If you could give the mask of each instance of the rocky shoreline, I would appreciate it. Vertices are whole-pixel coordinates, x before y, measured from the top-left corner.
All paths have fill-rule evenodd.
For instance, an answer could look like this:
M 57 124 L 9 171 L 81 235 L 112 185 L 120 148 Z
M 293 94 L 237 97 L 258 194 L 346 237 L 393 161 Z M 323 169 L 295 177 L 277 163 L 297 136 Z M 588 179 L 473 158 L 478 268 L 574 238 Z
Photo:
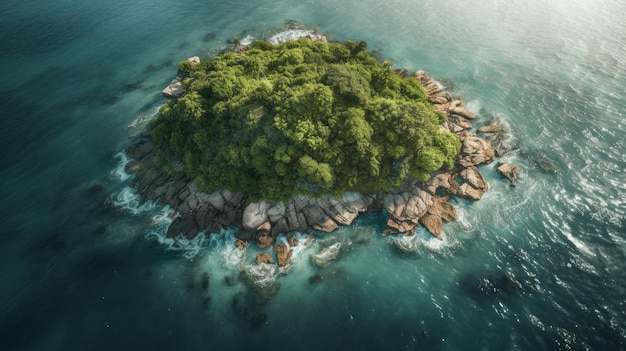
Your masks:
M 218 233 L 224 228 L 235 226 L 239 227 L 237 245 L 243 250 L 250 240 L 262 248 L 274 246 L 278 235 L 309 230 L 332 232 L 340 226 L 350 225 L 361 213 L 384 211 L 387 215 L 387 227 L 382 234 L 402 233 L 413 236 L 416 226 L 421 225 L 437 238 L 443 232 L 443 223 L 457 220 L 455 208 L 448 202 L 454 197 L 471 201 L 479 200 L 489 187 L 476 166 L 490 163 L 507 151 L 502 149 L 501 144 L 505 128 L 495 122 L 479 128 L 477 132 L 487 136 L 483 139 L 471 131 L 475 115 L 463 107 L 464 101 L 454 97 L 424 71 L 418 71 L 412 76 L 422 84 L 435 109 L 446 114 L 449 120 L 440 127 L 458 135 L 462 145 L 453 170 L 436 172 L 427 183 L 407 179 L 399 189 L 388 193 L 366 194 L 347 192 L 340 197 L 325 196 L 319 199 L 296 196 L 284 203 L 253 202 L 243 193 L 224 190 L 208 194 L 198 191 L 194 182 L 183 174 L 175 175 L 168 174 L 156 164 L 157 158 L 149 133 L 144 133 L 126 152 L 130 160 L 125 169 L 127 173 L 135 175 L 130 185 L 137 190 L 142 202 L 152 200 L 162 205 L 169 205 L 178 214 L 169 227 L 166 236 L 174 238 L 181 236 L 191 239 L 203 231 L 207 233 Z M 291 238 L 288 246 L 283 243 L 275 246 L 274 250 L 278 255 L 278 263 L 282 266 L 288 264 L 291 254 Z M 519 172 L 515 166 L 505 164 L 498 166 L 498 171 L 510 180 L 513 186 Z M 271 256 L 256 258 L 259 263 L 274 263 Z M 396 70 L 397 75 L 407 75 L 405 70 Z

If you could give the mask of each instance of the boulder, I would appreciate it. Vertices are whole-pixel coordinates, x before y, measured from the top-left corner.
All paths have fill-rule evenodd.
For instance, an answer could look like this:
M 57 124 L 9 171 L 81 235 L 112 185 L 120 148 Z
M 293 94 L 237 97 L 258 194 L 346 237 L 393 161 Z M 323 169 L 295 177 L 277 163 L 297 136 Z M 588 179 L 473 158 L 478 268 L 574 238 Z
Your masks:
M 488 185 L 476 167 L 470 167 L 462 170 L 458 175 L 462 181 L 456 194 L 458 196 L 461 198 L 471 200 L 479 200 L 488 189 Z
M 194 64 L 200 63 L 200 58 L 197 56 L 192 56 L 194 57 L 190 57 L 186 60 L 192 63 L 196 63 Z
M 271 223 L 268 221 L 267 221 L 263 223 L 256 228 L 257 233 L 263 234 L 268 233 L 271 231 Z
M 347 225 L 351 224 L 354 219 L 358 216 L 358 212 L 352 212 L 348 211 L 342 203 L 333 197 L 328 196 L 319 200 L 318 204 L 324 213 L 325 212 L 335 223 L 343 225 Z
M 452 123 L 461 128 L 461 129 L 465 129 L 467 130 L 472 128 L 473 126 L 471 122 L 465 118 L 461 117 L 460 116 L 455 114 L 451 114 L 448 118 L 448 124 Z M 456 130 L 453 132 L 459 132 L 458 128 L 452 127 L 451 130 Z
M 284 217 L 286 211 L 286 207 L 283 202 L 278 202 L 270 207 L 267 211 L 267 216 L 268 214 L 269 219 L 272 223 L 277 222 L 279 219 Z
M 515 187 L 516 185 L 516 180 L 519 175 L 519 170 L 517 166 L 511 164 L 503 163 L 498 163 L 497 170 L 498 172 L 510 181 L 511 186 Z
M 274 244 L 276 236 L 271 233 L 259 233 L 261 234 L 257 234 L 255 238 L 255 242 L 259 248 L 265 248 L 269 247 Z
M 292 235 L 287 238 L 287 241 L 290 247 L 294 247 L 298 245 L 299 243 L 297 238 L 293 235 Z
M 193 215 L 185 214 L 187 215 L 180 215 L 175 218 L 170 225 L 167 230 L 166 237 L 170 238 L 175 237 L 181 234 L 187 238 L 190 239 L 196 236 L 203 228 L 199 227 Z
M 278 265 L 282 267 L 288 265 L 291 260 L 293 252 L 286 243 L 283 242 L 275 246 L 274 249 L 277 255 Z
M 475 114 L 461 107 L 458 106 L 450 109 L 450 114 L 453 115 L 457 115 L 462 117 L 466 119 L 472 120 L 475 119 Z
M 417 225 L 419 219 L 427 210 L 430 205 L 432 205 L 432 195 L 421 189 L 416 189 L 415 194 L 412 192 L 405 192 L 398 194 L 389 194 L 384 197 L 383 205 L 390 217 L 395 223 L 410 222 Z
M 314 229 L 326 232 L 331 232 L 338 228 L 337 223 L 330 218 L 318 205 L 311 205 L 303 208 L 303 213 L 306 219 L 306 222 Z
M 417 224 L 418 220 L 414 221 L 403 221 L 393 218 L 389 218 L 386 225 L 388 227 L 383 231 L 383 235 L 384 234 L 407 233 L 413 231 Z
M 449 192 L 450 186 L 450 173 L 446 172 L 442 172 L 434 175 L 425 183 L 420 187 L 432 195 L 435 195 L 438 190 L 441 191 Z
M 305 231 L 307 228 L 307 224 L 303 214 L 298 210 L 296 210 L 295 205 L 292 199 L 286 209 L 285 216 L 289 230 L 287 231 Z
M 448 109 L 447 107 L 449 102 L 453 99 L 452 98 L 450 94 L 445 92 L 443 93 L 434 94 L 428 97 L 429 102 L 430 102 L 435 105 L 446 105 L 445 111 L 449 110 Z
M 494 124 L 489 124 L 478 128 L 477 132 L 482 133 L 504 133 L 506 130 L 504 126 L 498 123 L 492 123 Z
M 256 259 L 256 264 L 259 265 L 263 264 L 263 263 L 267 264 L 271 264 L 271 265 L 275 264 L 272 258 L 269 254 L 265 253 L 262 253 L 264 254 L 258 253 Z
M 248 204 L 244 210 L 242 220 L 242 226 L 247 229 L 256 229 L 261 225 L 268 220 L 268 205 L 264 200 L 259 202 L 255 202 Z
M 425 228 L 429 232 L 436 237 L 439 237 L 443 231 L 443 223 L 455 220 L 457 219 L 457 215 L 455 209 L 449 202 L 449 197 L 433 197 L 433 205 L 428 210 L 426 214 L 419 221 Z
M 238 239 L 235 241 L 235 245 L 238 249 L 243 250 L 245 250 L 247 248 L 248 242 L 244 240 Z
M 166 88 L 162 90 L 162 94 L 167 98 L 172 99 L 178 98 L 183 95 L 184 92 L 182 84 L 182 80 L 175 78 Z
M 215 192 L 207 196 L 205 201 L 209 204 L 216 209 L 221 210 L 224 208 L 225 201 L 223 196 L 222 196 L 221 192 Z
M 486 141 L 478 137 L 474 134 L 470 132 L 463 132 L 458 134 L 462 144 L 461 150 L 458 159 L 458 164 L 463 167 L 469 167 L 492 162 L 495 158 L 495 151 Z
M 271 228 L 271 232 L 272 236 L 276 236 L 282 233 L 286 233 L 290 231 L 290 229 L 286 219 L 281 217 L 274 223 L 273 224 Z
M 154 145 L 151 139 L 146 138 L 142 138 L 141 140 L 127 149 L 126 150 L 126 155 L 131 159 L 137 161 L 143 159 L 147 155 L 154 151 Z

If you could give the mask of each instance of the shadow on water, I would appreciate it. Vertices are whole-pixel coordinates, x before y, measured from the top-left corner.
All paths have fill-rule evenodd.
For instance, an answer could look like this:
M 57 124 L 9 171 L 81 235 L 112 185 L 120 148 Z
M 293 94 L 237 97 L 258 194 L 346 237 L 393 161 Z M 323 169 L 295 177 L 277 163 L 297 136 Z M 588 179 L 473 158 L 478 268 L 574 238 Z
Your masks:
M 488 303 L 496 299 L 505 299 L 519 295 L 522 288 L 522 284 L 508 273 L 503 271 L 501 272 L 486 272 L 483 274 L 471 273 L 461 278 L 456 284 L 460 291 L 478 303 Z
M 540 149 L 532 150 L 526 149 L 522 149 L 519 155 L 530 161 L 538 171 L 547 174 L 554 174 L 558 172 L 559 168 L 557 161 L 553 159 L 554 155 L 550 155 L 548 151 Z

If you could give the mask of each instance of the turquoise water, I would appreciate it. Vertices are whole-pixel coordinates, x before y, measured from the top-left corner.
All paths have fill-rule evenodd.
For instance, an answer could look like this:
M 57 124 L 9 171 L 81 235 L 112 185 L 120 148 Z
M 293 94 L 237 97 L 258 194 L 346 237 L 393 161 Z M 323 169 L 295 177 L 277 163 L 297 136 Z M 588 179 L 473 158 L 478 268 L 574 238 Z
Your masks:
M 219 349 L 498 349 L 626 349 L 626 221 L 626 138 L 626 23 L 626 4 L 618 0 L 580 1 L 342 1 L 159 1 L 7 1 L 0 5 L 0 74 L 2 92 L 0 126 L 0 343 L 2 350 Z M 320 234 L 314 243 L 298 252 L 288 273 L 268 277 L 281 284 L 273 299 L 261 300 L 238 279 L 240 264 L 232 247 L 232 230 L 174 248 L 162 237 L 171 213 L 149 203 L 138 208 L 123 171 L 123 151 L 164 101 L 159 92 L 174 77 L 177 62 L 195 54 L 205 58 L 223 48 L 233 36 L 269 37 L 283 30 L 290 19 L 336 38 L 364 40 L 398 67 L 426 70 L 439 80 L 448 81 L 477 116 L 476 125 L 497 117 L 511 129 L 511 142 L 519 148 L 503 157 L 523 170 L 517 188 L 510 188 L 490 164 L 481 168 L 491 189 L 479 203 L 455 202 L 462 220 L 445 225 L 444 241 L 432 240 L 421 231 L 411 242 L 400 242 L 414 251 L 405 254 L 396 248 L 398 238 L 380 236 L 384 218 L 372 214 L 331 235 Z M 309 255 L 336 241 L 342 242 L 342 256 L 325 268 L 311 265 Z M 251 264 L 259 249 L 249 248 L 243 266 Z M 317 273 L 322 279 L 315 284 L 308 280 Z M 225 277 L 234 277 L 234 286 L 225 283 Z

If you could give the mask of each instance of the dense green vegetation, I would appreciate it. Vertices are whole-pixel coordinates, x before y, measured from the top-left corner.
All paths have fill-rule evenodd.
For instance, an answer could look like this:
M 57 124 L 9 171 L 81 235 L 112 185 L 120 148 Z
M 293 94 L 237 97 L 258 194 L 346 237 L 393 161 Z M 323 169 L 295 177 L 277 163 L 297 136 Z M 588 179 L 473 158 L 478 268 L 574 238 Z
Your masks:
M 161 106 L 159 116 L 152 122 L 152 136 L 161 153 L 162 164 L 171 171 L 183 171 L 195 180 L 199 188 L 207 192 L 223 189 L 246 191 L 253 197 L 275 201 L 285 199 L 295 194 L 317 195 L 355 190 L 367 193 L 390 190 L 399 186 L 403 179 L 410 176 L 423 180 L 428 179 L 433 171 L 452 167 L 461 144 L 455 135 L 440 131 L 439 126 L 446 116 L 434 111 L 419 83 L 413 78 L 402 78 L 393 73 L 390 62 L 380 63 L 370 55 L 364 42 L 324 43 L 302 38 L 277 45 L 264 41 L 255 41 L 245 53 L 225 52 L 208 61 L 197 63 L 181 62 L 179 69 L 190 73 L 185 82 L 185 96 Z

